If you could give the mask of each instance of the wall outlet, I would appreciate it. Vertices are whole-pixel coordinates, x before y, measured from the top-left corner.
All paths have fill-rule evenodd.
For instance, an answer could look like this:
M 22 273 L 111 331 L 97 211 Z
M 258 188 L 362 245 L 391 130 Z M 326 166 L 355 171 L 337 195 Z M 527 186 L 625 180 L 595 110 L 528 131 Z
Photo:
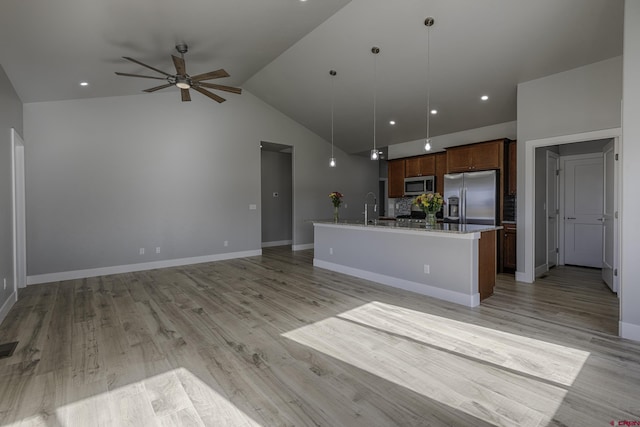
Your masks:
M 424 266 L 424 274 L 430 274 L 430 265 L 426 264 Z
M 225 240 L 224 242 L 224 246 L 227 247 L 228 247 L 229 243 L 229 241 Z
M 329 254 L 332 255 L 333 255 L 333 248 L 329 248 Z
M 345 204 L 344 202 L 344 209 L 346 209 L 348 207 L 346 202 Z
M 161 247 L 156 247 L 155 249 L 155 253 L 158 254 L 162 253 L 161 252 Z
M 7 284 L 6 278 L 3 278 L 3 282 L 4 290 L 6 290 Z
M 146 254 L 145 253 L 145 248 L 140 248 L 139 250 L 139 254 L 142 255 Z
M 250 210 L 257 210 L 257 205 L 255 204 L 250 204 L 249 207 Z

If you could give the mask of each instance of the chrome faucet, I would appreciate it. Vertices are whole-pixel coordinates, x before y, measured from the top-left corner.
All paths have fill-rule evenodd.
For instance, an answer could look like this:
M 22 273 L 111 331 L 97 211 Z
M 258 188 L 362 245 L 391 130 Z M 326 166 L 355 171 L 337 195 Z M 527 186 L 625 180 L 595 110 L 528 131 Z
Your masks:
M 372 192 L 368 192 L 365 197 L 364 210 L 364 221 L 365 225 L 368 224 L 368 204 L 367 202 L 370 195 L 373 196 L 373 204 L 374 202 L 373 211 L 374 213 L 377 212 L 377 202 L 376 195 Z

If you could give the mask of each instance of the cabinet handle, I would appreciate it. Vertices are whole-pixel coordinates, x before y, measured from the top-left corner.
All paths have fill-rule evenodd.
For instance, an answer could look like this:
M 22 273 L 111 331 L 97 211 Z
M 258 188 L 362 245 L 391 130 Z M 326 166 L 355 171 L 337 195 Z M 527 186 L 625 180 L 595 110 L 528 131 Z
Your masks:
M 574 220 L 577 218 L 575 217 L 568 217 L 566 219 L 570 220 Z

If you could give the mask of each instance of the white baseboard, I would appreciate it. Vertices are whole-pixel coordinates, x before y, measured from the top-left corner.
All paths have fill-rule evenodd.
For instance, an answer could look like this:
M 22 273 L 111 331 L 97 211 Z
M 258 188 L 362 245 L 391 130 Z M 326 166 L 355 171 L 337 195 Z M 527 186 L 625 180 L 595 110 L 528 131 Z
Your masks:
M 262 242 L 262 248 L 269 247 L 283 246 L 292 244 L 292 240 L 282 240 L 280 241 L 274 241 L 266 242 Z
M 533 280 L 530 279 L 529 276 L 522 272 L 515 271 L 515 278 L 516 282 L 529 283 L 529 284 L 533 283 Z
M 27 277 L 27 285 L 55 282 L 116 274 L 180 266 L 203 263 L 262 255 L 262 250 L 254 250 L 250 251 L 244 251 L 195 257 L 158 261 L 142 263 L 82 270 L 69 271 L 36 275 Z
M 17 293 L 18 292 L 14 291 L 5 302 L 0 309 L 0 324 L 3 322 L 9 312 L 11 308 L 17 301 Z
M 397 288 L 436 298 L 470 307 L 477 307 L 480 303 L 480 294 L 478 293 L 471 295 L 439 288 L 421 283 L 409 281 L 380 274 L 341 265 L 320 260 L 314 258 L 313 262 L 314 266 L 376 282 L 388 286 Z
M 627 323 L 620 321 L 619 324 L 619 333 L 620 337 L 640 342 L 640 325 L 633 324 Z
M 549 271 L 548 264 L 545 263 L 535 268 L 535 273 L 534 273 L 536 278 L 541 276 L 547 272 Z
M 305 250 L 314 248 L 314 243 L 311 243 L 309 244 L 293 245 L 292 248 L 293 251 Z

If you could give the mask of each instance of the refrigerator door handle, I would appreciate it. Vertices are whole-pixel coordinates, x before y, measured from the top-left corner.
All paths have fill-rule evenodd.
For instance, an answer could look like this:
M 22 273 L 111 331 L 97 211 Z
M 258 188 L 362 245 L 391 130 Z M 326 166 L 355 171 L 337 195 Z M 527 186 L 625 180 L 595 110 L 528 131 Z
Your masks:
M 463 186 L 461 190 L 461 201 L 460 199 L 461 209 L 460 224 L 462 224 L 466 223 L 466 204 L 467 188 Z

